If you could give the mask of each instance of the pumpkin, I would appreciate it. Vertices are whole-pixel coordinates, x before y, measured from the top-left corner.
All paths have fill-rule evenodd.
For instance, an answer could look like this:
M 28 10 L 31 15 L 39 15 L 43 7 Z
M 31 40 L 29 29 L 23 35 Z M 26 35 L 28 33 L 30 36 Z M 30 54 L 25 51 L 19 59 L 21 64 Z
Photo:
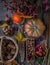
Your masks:
M 45 25 L 43 23 L 40 19 L 35 19 L 33 20 L 32 18 L 31 20 L 27 20 L 29 21 L 25 24 L 25 30 L 24 31 L 28 36 L 35 37 L 35 38 L 40 37 L 43 33 L 45 29 Z
M 20 14 L 14 14 L 13 19 L 14 23 L 18 24 L 22 23 L 23 19 L 24 18 L 20 17 Z

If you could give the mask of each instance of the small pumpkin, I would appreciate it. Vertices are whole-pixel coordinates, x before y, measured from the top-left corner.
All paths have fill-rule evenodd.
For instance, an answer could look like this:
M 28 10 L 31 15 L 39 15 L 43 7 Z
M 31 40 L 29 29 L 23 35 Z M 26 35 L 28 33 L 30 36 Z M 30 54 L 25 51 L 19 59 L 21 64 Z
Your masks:
M 20 14 L 14 14 L 13 19 L 14 23 L 18 24 L 22 23 L 23 19 L 24 18 L 20 17 Z
M 34 20 L 32 19 L 28 21 L 25 25 L 25 32 L 28 36 L 35 37 L 35 38 L 40 37 L 43 33 L 45 29 L 45 25 L 43 23 L 40 19 L 36 19 Z

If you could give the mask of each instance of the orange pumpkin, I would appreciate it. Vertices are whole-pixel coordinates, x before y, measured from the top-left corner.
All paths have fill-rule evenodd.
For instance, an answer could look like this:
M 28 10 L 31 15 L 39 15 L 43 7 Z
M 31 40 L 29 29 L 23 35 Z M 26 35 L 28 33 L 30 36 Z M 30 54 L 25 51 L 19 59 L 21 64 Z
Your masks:
M 18 24 L 22 23 L 23 19 L 24 18 L 20 17 L 20 14 L 14 14 L 13 19 L 13 21 L 17 24 Z

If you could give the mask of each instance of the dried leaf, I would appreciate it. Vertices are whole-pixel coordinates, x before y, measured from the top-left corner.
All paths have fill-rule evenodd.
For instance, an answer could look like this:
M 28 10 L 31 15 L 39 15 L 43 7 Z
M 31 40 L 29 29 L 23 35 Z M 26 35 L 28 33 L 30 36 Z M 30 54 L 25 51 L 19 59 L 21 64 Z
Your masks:
M 22 41 L 22 37 L 23 38 L 21 31 L 20 34 L 15 38 L 17 39 L 15 40 Z
M 0 26 L 1 27 L 5 27 L 9 25 L 5 23 L 4 24 Z
M 15 36 L 16 40 L 24 42 L 29 38 L 24 38 L 21 32 L 20 33 L 16 38 Z
M 23 38 L 22 41 L 24 42 L 28 40 L 28 38 Z
M 15 39 L 19 41 L 19 37 L 18 36 L 14 38 L 17 38 Z
M 21 31 L 19 35 L 20 36 L 18 36 L 21 41 L 23 37 Z

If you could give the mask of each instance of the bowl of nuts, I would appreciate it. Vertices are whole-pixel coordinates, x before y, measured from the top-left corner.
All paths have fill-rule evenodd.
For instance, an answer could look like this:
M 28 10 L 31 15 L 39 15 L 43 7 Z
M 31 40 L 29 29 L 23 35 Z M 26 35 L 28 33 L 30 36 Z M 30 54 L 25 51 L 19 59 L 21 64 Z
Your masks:
M 13 61 L 17 56 L 18 52 L 18 46 L 15 40 L 9 37 L 5 36 L 1 37 L 1 38 L 0 51 L 1 62 L 5 63 L 6 61 L 8 63 Z

